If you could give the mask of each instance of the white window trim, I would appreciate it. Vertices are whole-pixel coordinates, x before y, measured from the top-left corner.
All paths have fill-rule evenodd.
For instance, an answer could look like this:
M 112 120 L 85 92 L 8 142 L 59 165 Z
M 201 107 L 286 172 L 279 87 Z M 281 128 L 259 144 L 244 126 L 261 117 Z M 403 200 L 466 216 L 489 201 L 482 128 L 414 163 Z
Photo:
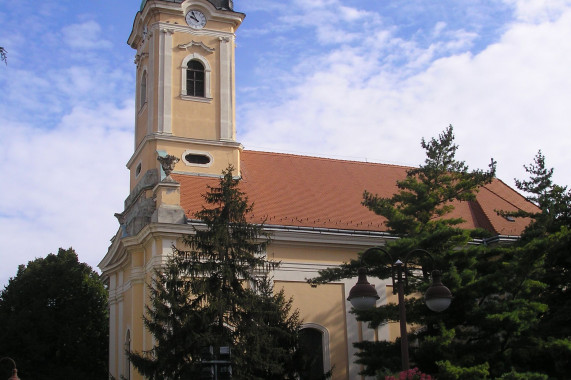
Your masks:
M 209 102 L 212 100 L 211 87 L 211 67 L 207 60 L 201 55 L 196 53 L 193 53 L 186 56 L 183 60 L 181 64 L 182 75 L 181 76 L 182 80 L 181 87 L 181 98 L 185 100 L 199 101 L 204 102 Z M 190 60 L 197 60 L 203 64 L 205 71 L 205 97 L 199 97 L 191 96 L 187 95 L 187 65 Z
M 322 333 L 322 345 L 323 367 L 324 373 L 331 371 L 330 351 L 329 347 L 330 343 L 330 337 L 328 329 L 321 325 L 314 323 L 303 323 L 300 328 L 300 330 L 308 328 L 311 329 L 316 329 Z
M 186 166 L 201 167 L 206 167 L 204 168 L 211 167 L 212 165 L 214 160 L 212 155 L 210 153 L 203 151 L 191 150 L 187 150 L 182 153 L 182 160 Z M 201 155 L 209 157 L 210 161 L 208 164 L 199 164 L 191 163 L 186 160 L 186 156 L 189 154 Z

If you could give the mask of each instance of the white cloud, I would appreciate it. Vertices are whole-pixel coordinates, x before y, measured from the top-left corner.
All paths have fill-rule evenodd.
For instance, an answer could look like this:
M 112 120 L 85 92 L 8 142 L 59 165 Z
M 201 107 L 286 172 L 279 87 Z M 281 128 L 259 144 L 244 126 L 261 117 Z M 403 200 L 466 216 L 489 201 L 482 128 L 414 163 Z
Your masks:
M 303 70 L 296 70 L 302 77 L 289 92 L 290 100 L 278 105 L 246 104 L 240 112 L 240 138 L 247 148 L 318 154 L 339 157 L 360 157 L 379 161 L 415 165 L 422 163 L 423 155 L 419 145 L 420 138 L 435 136 L 449 124 L 453 123 L 460 148 L 459 156 L 473 167 L 486 168 L 492 156 L 499 161 L 499 176 L 511 185 L 513 177 L 525 177 L 522 165 L 530 162 L 538 149 L 542 149 L 550 165 L 556 168 L 555 180 L 563 184 L 571 184 L 571 173 L 565 169 L 571 157 L 567 147 L 570 138 L 568 101 L 571 97 L 571 46 L 566 39 L 571 33 L 571 9 L 559 5 L 557 18 L 543 18 L 545 7 L 536 9 L 538 17 L 532 17 L 531 5 L 519 2 L 519 21 L 509 24 L 497 42 L 474 54 L 466 50 L 475 36 L 472 32 L 447 30 L 442 24 L 436 24 L 436 31 L 445 36 L 424 47 L 413 41 L 395 37 L 390 29 L 384 30 L 384 39 L 364 38 L 353 41 L 364 41 L 362 45 L 339 46 L 303 65 Z M 520 17 L 526 5 L 529 18 Z
M 508 4 L 514 6 L 516 11 L 515 13 L 517 18 L 522 22 L 535 23 L 549 22 L 555 20 L 560 17 L 561 13 L 566 12 L 571 3 L 569 0 L 503 0 Z
M 79 24 L 74 24 L 67 26 L 62 29 L 62 34 L 63 40 L 70 48 L 83 49 L 107 49 L 112 46 L 111 42 L 102 38 L 102 30 L 100 25 L 96 21 L 90 20 Z
M 127 161 L 132 147 L 132 119 L 134 104 L 130 101 L 118 106 L 102 103 L 91 108 L 79 107 L 73 108 L 54 129 L 48 130 L 29 125 L 15 124 L 2 124 L 1 134 L 12 136 L 4 145 L 1 160 L 1 176 L 6 179 L 3 185 L 3 196 L 0 200 L 0 244 L 3 248 L 2 262 L 5 269 L 0 274 L 0 283 L 5 283 L 8 275 L 14 275 L 18 265 L 56 251 L 60 247 L 67 248 L 73 245 L 82 260 L 95 267 L 106 252 L 109 241 L 119 227 L 112 214 L 122 210 L 123 196 L 129 185 L 127 172 L 121 164 Z M 11 269 L 12 273 L 5 271 Z
M 109 49 L 113 46 L 105 38 L 101 26 L 92 20 L 62 27 L 56 18 L 46 18 L 48 24 L 38 23 L 32 28 L 12 28 L 15 32 L 12 41 L 28 41 L 21 44 L 13 44 L 12 59 L 0 76 L 3 91 L 0 95 L 0 134 L 4 137 L 0 154 L 0 176 L 5 179 L 0 204 L 0 237 L 2 267 L 0 271 L 0 285 L 6 283 L 9 276 L 15 275 L 18 265 L 71 246 L 78 252 L 79 259 L 91 265 L 94 269 L 107 250 L 109 241 L 119 226 L 112 214 L 122 210 L 124 198 L 128 195 L 128 173 L 124 166 L 132 151 L 134 106 L 131 91 L 133 77 L 130 57 L 121 62 L 112 62 L 113 51 L 101 55 L 101 48 Z M 9 11 L 18 14 L 25 11 L 15 4 Z M 16 20 L 10 19 L 11 24 L 17 24 Z

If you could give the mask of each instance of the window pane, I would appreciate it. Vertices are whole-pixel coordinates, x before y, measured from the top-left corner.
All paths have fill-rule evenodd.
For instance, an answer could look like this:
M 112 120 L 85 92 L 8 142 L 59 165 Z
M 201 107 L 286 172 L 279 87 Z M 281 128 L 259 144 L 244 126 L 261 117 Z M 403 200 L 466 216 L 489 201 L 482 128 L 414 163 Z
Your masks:
M 190 70 L 191 69 L 199 71 L 204 71 L 204 67 L 200 61 L 196 60 L 192 60 L 188 62 L 187 66 Z
M 324 374 L 323 367 L 323 353 L 322 334 L 319 330 L 311 328 L 305 328 L 300 331 L 299 342 L 302 355 L 303 365 L 303 369 L 300 378 L 302 380 L 311 380 L 322 379 Z
M 187 65 L 188 68 L 186 72 L 187 78 L 187 95 L 192 96 L 205 97 L 205 78 L 204 65 L 200 62 L 196 60 L 190 60 Z

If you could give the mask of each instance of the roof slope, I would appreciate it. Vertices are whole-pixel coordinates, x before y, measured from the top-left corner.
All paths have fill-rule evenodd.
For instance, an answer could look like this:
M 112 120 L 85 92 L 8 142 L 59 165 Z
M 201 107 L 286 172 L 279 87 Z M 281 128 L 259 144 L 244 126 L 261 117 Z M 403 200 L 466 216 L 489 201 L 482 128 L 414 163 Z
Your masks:
M 397 191 L 396 181 L 405 178 L 408 167 L 283 154 L 252 151 L 243 151 L 241 157 L 241 188 L 254 204 L 252 222 L 264 222 L 271 225 L 368 231 L 386 231 L 385 220 L 361 205 L 363 190 L 388 198 Z M 514 211 L 518 209 L 532 211 L 536 208 L 519 194 L 501 181 L 497 179 L 479 191 L 476 202 L 457 202 L 451 216 L 464 218 L 463 228 L 484 228 L 498 235 L 519 235 L 529 221 L 518 219 L 512 222 L 498 215 L 495 210 Z M 181 205 L 190 219 L 201 208 L 207 185 L 216 186 L 218 181 L 214 178 L 172 174 L 176 181 L 181 182 Z

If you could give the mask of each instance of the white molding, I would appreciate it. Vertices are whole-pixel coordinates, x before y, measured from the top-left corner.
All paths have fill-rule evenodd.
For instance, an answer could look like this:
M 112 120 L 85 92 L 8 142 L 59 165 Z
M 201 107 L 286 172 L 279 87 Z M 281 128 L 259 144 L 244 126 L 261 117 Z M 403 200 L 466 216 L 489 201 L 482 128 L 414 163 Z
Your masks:
M 188 145 L 189 144 L 234 148 L 237 148 L 243 151 L 243 147 L 241 143 L 234 141 L 224 141 L 210 140 L 190 138 L 170 135 L 156 134 L 149 134 L 140 142 L 135 151 L 127 163 L 127 167 L 131 167 L 135 159 L 140 153 L 148 142 L 155 140 L 163 142 L 176 142 Z
M 214 98 L 200 97 L 185 95 L 181 94 L 180 97 L 182 100 L 198 102 L 207 103 L 211 103 L 213 99 Z
M 189 62 L 193 60 L 197 60 L 203 64 L 205 77 L 204 82 L 204 98 L 208 100 L 212 100 L 211 81 L 211 67 L 207 59 L 203 56 L 197 53 L 191 53 L 185 57 L 181 63 L 181 98 L 188 100 L 192 100 L 201 99 L 198 97 L 187 95 L 187 66 Z
M 156 91 L 154 91 L 155 85 L 155 57 L 154 51 L 155 39 L 154 32 L 149 30 L 148 41 L 148 46 L 149 52 L 154 54 L 149 54 L 148 67 L 151 69 L 147 72 L 148 88 L 150 84 L 151 92 L 150 90 L 148 94 L 148 98 L 147 102 L 149 103 L 147 115 L 147 121 L 146 132 L 145 136 L 152 135 L 154 126 L 153 125 L 155 107 L 154 102 L 156 94 Z
M 116 376 L 118 375 L 117 370 L 117 342 L 116 344 L 117 336 L 117 303 L 109 303 L 109 322 L 110 320 L 109 329 L 109 370 L 112 375 Z
M 185 44 L 180 44 L 179 43 L 178 48 L 182 50 L 189 50 L 191 47 L 196 46 L 201 48 L 207 53 L 212 53 L 216 50 L 213 48 L 211 48 L 206 45 L 202 42 L 197 42 L 193 40 Z
M 171 28 L 160 28 L 159 39 L 159 76 L 157 85 L 159 98 L 158 99 L 158 132 L 167 133 L 172 133 L 172 36 L 175 31 Z
M 322 335 L 322 350 L 323 368 L 325 374 L 331 370 L 330 345 L 330 337 L 329 330 L 323 326 L 315 323 L 302 323 L 300 330 L 305 329 L 314 329 L 320 331 Z
M 124 335 L 124 328 L 123 324 L 124 318 L 124 303 L 122 299 L 118 305 L 118 321 L 117 326 L 118 324 L 117 333 L 118 331 L 117 338 L 118 338 Z M 124 355 L 123 350 L 119 349 L 116 353 L 117 373 L 119 374 L 123 374 L 124 361 L 122 359 Z M 119 344 L 118 340 L 116 344 Z
M 234 81 L 232 75 L 233 72 L 232 67 L 232 54 L 233 50 L 232 45 L 233 38 L 227 37 L 219 37 L 220 45 L 219 63 L 220 71 L 219 75 L 220 89 L 219 87 L 220 95 L 220 140 L 234 140 L 234 127 L 233 122 L 234 118 L 233 99 L 233 85 Z

